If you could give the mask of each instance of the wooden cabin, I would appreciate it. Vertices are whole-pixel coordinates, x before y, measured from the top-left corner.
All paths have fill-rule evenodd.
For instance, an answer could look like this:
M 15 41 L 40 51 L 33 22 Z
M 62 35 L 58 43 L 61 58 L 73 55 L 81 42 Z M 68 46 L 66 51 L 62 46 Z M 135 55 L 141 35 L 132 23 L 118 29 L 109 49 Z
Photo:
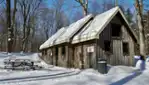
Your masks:
M 92 68 L 96 69 L 97 67 L 97 63 L 99 58 L 103 58 L 106 59 L 108 64 L 115 65 L 125 65 L 129 66 L 134 64 L 133 56 L 135 55 L 135 44 L 137 44 L 137 38 L 129 24 L 120 8 L 118 6 L 107 11 L 96 16 L 94 16 L 91 14 L 73 23 L 66 27 L 61 28 L 61 29 L 40 46 L 40 50 L 42 51 L 42 58 L 48 63 L 54 65 L 66 67 L 83 68 Z

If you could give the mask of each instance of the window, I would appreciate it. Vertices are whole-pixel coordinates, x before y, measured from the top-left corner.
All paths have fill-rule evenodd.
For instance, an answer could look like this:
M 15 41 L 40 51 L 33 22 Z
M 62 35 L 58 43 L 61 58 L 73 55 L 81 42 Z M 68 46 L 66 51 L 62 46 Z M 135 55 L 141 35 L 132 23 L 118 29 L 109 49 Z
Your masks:
M 129 55 L 129 44 L 127 42 L 123 42 L 123 55 Z
M 105 42 L 104 40 L 104 47 L 105 51 L 111 51 L 111 42 L 106 40 Z
M 62 55 L 65 55 L 65 46 L 62 46 Z
M 56 50 L 55 55 L 58 56 L 58 47 L 56 47 Z
M 112 30 L 112 36 L 115 37 L 120 37 L 121 31 L 121 25 L 117 24 L 111 24 Z

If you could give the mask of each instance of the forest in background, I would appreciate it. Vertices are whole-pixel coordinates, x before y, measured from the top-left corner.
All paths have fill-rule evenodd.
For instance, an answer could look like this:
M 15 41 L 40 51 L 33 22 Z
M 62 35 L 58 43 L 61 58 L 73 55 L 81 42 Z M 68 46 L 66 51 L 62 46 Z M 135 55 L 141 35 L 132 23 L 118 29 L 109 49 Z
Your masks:
M 80 19 L 87 14 L 91 13 L 95 15 L 99 14 L 114 7 L 118 5 L 121 8 L 130 24 L 132 26 L 133 30 L 135 30 L 139 38 L 139 31 L 136 18 L 137 14 L 135 9 L 136 5 L 134 2 L 134 6 L 130 7 L 128 3 L 130 0 L 100 0 L 100 3 L 99 0 L 10 0 L 11 2 L 11 28 L 13 28 L 13 32 L 14 36 L 13 39 L 12 51 L 15 52 L 25 51 L 26 52 L 37 52 L 40 45 L 45 41 L 58 30 L 62 27 L 67 26 L 71 23 L 72 23 Z M 4 0 L 0 0 L 0 51 L 7 51 L 8 30 L 7 26 L 6 9 L 6 1 Z M 148 12 L 149 5 L 147 0 L 144 0 L 143 7 L 143 14 L 142 14 L 145 36 L 145 41 L 147 53 L 148 53 L 149 47 L 149 10 Z

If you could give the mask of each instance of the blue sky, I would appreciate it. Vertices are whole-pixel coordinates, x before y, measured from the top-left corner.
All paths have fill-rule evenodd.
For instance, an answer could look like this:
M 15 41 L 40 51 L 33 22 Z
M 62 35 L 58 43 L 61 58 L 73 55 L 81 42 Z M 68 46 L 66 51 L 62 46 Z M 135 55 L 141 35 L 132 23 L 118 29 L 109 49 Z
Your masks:
M 129 7 L 130 8 L 131 6 L 132 8 L 135 0 L 117 0 L 120 2 L 118 3 L 126 6 L 124 7 Z M 66 0 L 65 3 L 65 5 L 69 5 L 67 6 L 74 5 L 78 5 L 77 1 L 76 3 L 75 0 Z M 89 4 L 91 2 L 97 1 L 96 2 L 99 4 L 103 3 L 104 0 L 89 0 Z M 47 3 L 49 7 L 51 7 L 54 0 L 47 0 L 46 3 Z M 108 1 L 110 0 L 106 0 Z M 114 1 L 115 0 L 113 0 L 113 1 Z
M 64 10 L 67 11 L 71 11 L 73 6 L 77 6 L 80 5 L 76 2 L 74 1 L 76 0 L 67 0 L 65 1 Z M 129 8 L 133 9 L 134 8 L 133 3 L 134 5 L 134 0 L 119 0 L 119 4 L 123 5 L 126 9 Z M 102 4 L 104 0 L 89 0 L 89 3 L 91 3 L 95 1 L 99 4 Z M 47 4 L 49 7 L 53 7 L 52 6 L 54 0 L 47 0 Z M 76 9 L 79 10 L 78 8 L 80 7 L 77 8 L 72 10 L 75 11 Z M 107 0 L 107 1 L 108 1 L 109 0 Z M 113 0 L 113 1 L 114 1 L 115 0 Z
M 76 7 L 76 6 L 80 6 L 79 5 L 75 0 L 65 0 L 65 4 L 63 8 L 63 10 L 67 15 L 70 19 L 71 18 L 75 15 L 80 12 L 80 14 L 82 10 L 81 7 Z M 117 0 L 119 1 L 118 4 L 121 5 L 126 9 L 130 8 L 128 9 L 130 9 L 132 13 L 135 12 L 134 4 L 135 2 L 134 1 L 136 0 Z M 101 3 L 102 5 L 104 0 L 89 0 L 89 3 L 91 3 L 95 1 L 97 2 L 97 4 L 101 5 Z M 52 7 L 53 1 L 56 1 L 54 0 L 47 0 L 47 2 L 46 2 L 49 8 Z M 149 0 L 146 0 L 146 4 L 148 2 L 149 4 Z M 111 0 L 107 0 L 105 1 L 109 1 Z M 75 8 L 73 7 L 75 6 Z M 90 9 L 90 6 L 89 7 Z

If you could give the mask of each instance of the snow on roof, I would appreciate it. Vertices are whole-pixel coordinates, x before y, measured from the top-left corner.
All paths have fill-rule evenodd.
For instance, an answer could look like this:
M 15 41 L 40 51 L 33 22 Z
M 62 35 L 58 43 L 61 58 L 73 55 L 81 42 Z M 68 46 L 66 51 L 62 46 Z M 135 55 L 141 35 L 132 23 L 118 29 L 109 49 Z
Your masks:
M 97 38 L 99 38 L 95 36 L 98 34 L 104 29 L 108 22 L 110 22 L 112 18 L 113 15 L 114 17 L 115 12 L 116 14 L 119 8 L 117 7 L 114 8 L 110 9 L 110 10 L 100 14 L 96 16 L 90 25 L 83 33 L 79 34 L 76 35 L 73 39 L 72 43 L 76 43 L 89 40 L 92 39 Z
M 72 41 L 72 43 L 76 43 L 85 41 L 94 39 L 98 39 L 99 37 L 98 36 L 103 30 L 107 25 L 119 11 L 120 13 L 129 27 L 131 32 L 133 33 L 133 32 L 130 27 L 127 21 L 119 7 L 115 7 L 107 11 L 96 16 L 91 23 L 86 29 L 85 27 L 86 30 L 82 32 L 77 34 L 78 35 L 75 35 Z M 137 39 L 135 35 L 133 34 L 135 37 Z
M 70 41 L 70 37 L 71 39 L 73 35 L 74 37 L 74 33 L 75 35 L 77 31 L 78 32 L 82 27 L 82 25 L 83 27 L 85 23 L 86 24 L 92 17 L 93 19 L 93 15 L 91 14 L 90 14 L 85 17 L 72 24 L 68 26 L 67 30 L 64 32 L 66 33 L 64 33 L 56 40 L 54 44 L 56 45 L 57 44 L 66 43 L 64 42 L 69 42 Z
M 93 20 L 89 21 L 91 22 L 88 22 L 86 26 L 76 35 L 74 37 L 72 41 L 74 42 L 72 43 L 77 43 L 80 38 L 81 37 L 83 32 L 89 27 Z
M 39 50 L 45 49 L 53 45 L 54 41 L 60 36 L 63 34 L 66 29 L 66 27 L 64 27 L 60 29 L 53 35 L 45 42 L 41 45 L 39 49 L 41 49 Z
M 120 9 L 119 7 L 115 7 L 105 12 L 100 14 L 95 17 L 94 18 L 93 20 L 90 19 L 94 17 L 93 16 L 92 14 L 88 15 L 85 17 L 79 20 L 78 21 L 73 23 L 66 28 L 63 28 L 56 33 L 51 37 L 43 44 L 40 46 L 40 50 L 47 48 L 54 45 L 61 44 L 66 42 L 70 42 L 70 40 L 73 36 L 72 43 L 74 43 L 72 44 L 81 42 L 94 39 L 98 39 L 99 38 L 98 36 L 104 29 L 109 23 L 118 12 L 122 15 L 122 17 L 127 25 L 128 25 L 128 27 L 133 36 L 136 40 L 137 41 L 138 41 L 136 36 L 130 26 L 124 15 Z M 78 34 L 77 32 L 80 30 L 80 31 Z M 83 28 L 82 29 L 82 30 L 79 29 Z

